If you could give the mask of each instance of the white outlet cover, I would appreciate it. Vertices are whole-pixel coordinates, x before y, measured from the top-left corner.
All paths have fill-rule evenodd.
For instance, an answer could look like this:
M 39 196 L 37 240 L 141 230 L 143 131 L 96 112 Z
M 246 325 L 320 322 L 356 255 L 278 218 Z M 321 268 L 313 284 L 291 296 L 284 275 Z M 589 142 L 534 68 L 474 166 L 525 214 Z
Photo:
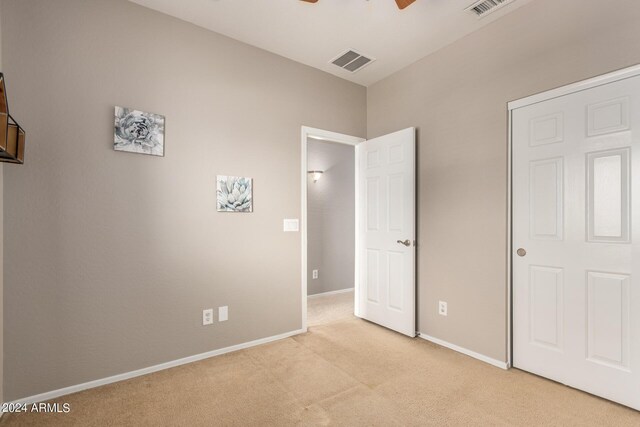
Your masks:
M 297 219 L 284 219 L 283 222 L 283 231 L 286 232 L 298 232 L 299 230 L 299 220 Z
M 202 322 L 203 326 L 209 325 L 213 324 L 213 309 L 204 309 L 202 313 Z
M 218 308 L 218 321 L 220 322 L 227 321 L 228 319 L 228 306 L 223 306 Z
M 319 270 L 313 270 L 312 273 L 312 278 L 314 279 L 318 279 L 319 276 L 318 271 Z
M 445 316 L 447 316 L 447 302 L 441 301 L 439 301 L 439 314 Z

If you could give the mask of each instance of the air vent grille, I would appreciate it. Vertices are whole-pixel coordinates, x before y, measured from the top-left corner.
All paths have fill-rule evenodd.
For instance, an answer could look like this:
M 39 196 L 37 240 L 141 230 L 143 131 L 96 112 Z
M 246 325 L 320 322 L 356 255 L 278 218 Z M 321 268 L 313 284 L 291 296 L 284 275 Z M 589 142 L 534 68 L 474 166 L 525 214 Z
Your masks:
M 466 9 L 471 11 L 479 17 L 483 17 L 503 6 L 504 6 L 516 0 L 482 0 L 474 3 Z
M 348 50 L 340 55 L 336 58 L 330 61 L 333 64 L 341 68 L 353 73 L 361 69 L 375 60 L 353 50 Z

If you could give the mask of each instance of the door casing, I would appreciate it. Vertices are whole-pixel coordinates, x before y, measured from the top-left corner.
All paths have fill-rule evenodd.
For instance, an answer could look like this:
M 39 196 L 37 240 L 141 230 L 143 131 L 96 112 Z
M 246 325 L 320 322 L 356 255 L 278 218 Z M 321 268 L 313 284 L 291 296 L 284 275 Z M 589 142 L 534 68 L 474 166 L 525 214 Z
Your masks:
M 302 332 L 307 332 L 307 285 L 307 230 L 307 187 L 308 171 L 307 146 L 309 137 L 320 140 L 349 145 L 354 147 L 367 139 L 310 127 L 306 126 L 302 126 L 301 131 L 301 223 L 300 227 L 301 237 L 301 292 Z M 355 268 L 356 280 L 357 283 L 357 246 L 354 255 L 356 262 Z M 355 178 L 358 172 L 356 159 L 354 159 L 355 165 L 354 186 L 355 184 Z M 355 303 L 358 299 L 354 299 L 354 311 L 357 306 Z M 357 222 L 356 224 L 356 233 L 357 231 Z

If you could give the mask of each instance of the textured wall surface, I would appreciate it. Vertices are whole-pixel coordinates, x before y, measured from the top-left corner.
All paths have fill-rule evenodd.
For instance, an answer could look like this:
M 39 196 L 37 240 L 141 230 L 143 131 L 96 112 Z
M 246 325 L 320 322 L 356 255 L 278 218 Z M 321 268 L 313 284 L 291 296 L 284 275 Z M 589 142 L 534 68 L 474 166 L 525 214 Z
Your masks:
M 123 0 L 4 0 L 2 22 L 5 70 L 9 80 L 12 111 L 29 132 L 25 166 L 5 169 L 5 255 L 5 381 L 5 399 L 11 400 L 121 373 L 188 356 L 301 328 L 300 234 L 282 232 L 282 219 L 300 217 L 300 128 L 304 125 L 360 136 L 366 133 L 366 93 L 365 88 Z M 166 115 L 165 158 L 118 152 L 112 149 L 114 104 Z M 254 178 L 254 214 L 216 213 L 216 174 L 247 176 Z M 202 309 L 228 305 L 230 321 L 202 327 Z
M 506 271 L 507 101 L 640 62 L 640 1 L 614 0 L 605 7 L 597 0 L 537 0 L 366 89 L 304 66 L 122 0 L 2 0 L 2 54 L 12 110 L 28 131 L 27 164 L 4 168 L 4 396 L 6 401 L 300 328 L 300 235 L 282 232 L 282 219 L 300 216 L 300 125 L 311 126 L 370 138 L 411 126 L 418 127 L 418 225 L 419 331 L 500 360 L 506 360 Z M 113 105 L 121 105 L 164 114 L 167 118 L 165 158 L 158 158 L 112 151 Z M 215 174 L 244 175 L 254 178 L 254 214 L 220 214 L 215 211 Z M 201 309 L 229 304 L 230 321 L 202 328 Z M 437 316 L 437 300 L 448 301 L 448 317 Z
M 602 7 L 602 2 L 595 0 L 537 0 L 368 88 L 368 138 L 412 126 L 418 127 L 418 225 L 419 331 L 501 361 L 507 360 L 507 281 L 506 277 L 507 239 L 507 102 L 556 87 L 639 63 L 640 17 L 640 2 L 633 0 L 615 0 Z M 438 300 L 448 301 L 448 317 L 438 316 Z
M 310 139 L 308 145 L 308 170 L 324 170 L 322 178 L 315 184 L 310 176 L 307 184 L 308 192 L 308 253 L 307 257 L 308 279 L 308 295 L 346 289 L 354 287 L 355 273 L 355 150 L 353 146 Z M 319 270 L 318 279 L 313 279 L 312 272 L 315 268 Z

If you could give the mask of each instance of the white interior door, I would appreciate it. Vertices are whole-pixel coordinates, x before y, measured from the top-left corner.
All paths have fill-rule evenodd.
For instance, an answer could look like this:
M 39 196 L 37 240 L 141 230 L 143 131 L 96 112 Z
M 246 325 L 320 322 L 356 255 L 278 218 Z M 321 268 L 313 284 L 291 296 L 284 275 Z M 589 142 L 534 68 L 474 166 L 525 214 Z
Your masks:
M 514 110 L 512 118 L 513 154 L 513 348 L 514 366 L 640 410 L 640 81 L 640 77 L 633 77 Z
M 415 128 L 409 128 L 404 130 L 363 142 L 356 146 L 357 235 L 356 244 L 356 315 L 360 317 L 412 337 L 415 336 L 415 187 Z

